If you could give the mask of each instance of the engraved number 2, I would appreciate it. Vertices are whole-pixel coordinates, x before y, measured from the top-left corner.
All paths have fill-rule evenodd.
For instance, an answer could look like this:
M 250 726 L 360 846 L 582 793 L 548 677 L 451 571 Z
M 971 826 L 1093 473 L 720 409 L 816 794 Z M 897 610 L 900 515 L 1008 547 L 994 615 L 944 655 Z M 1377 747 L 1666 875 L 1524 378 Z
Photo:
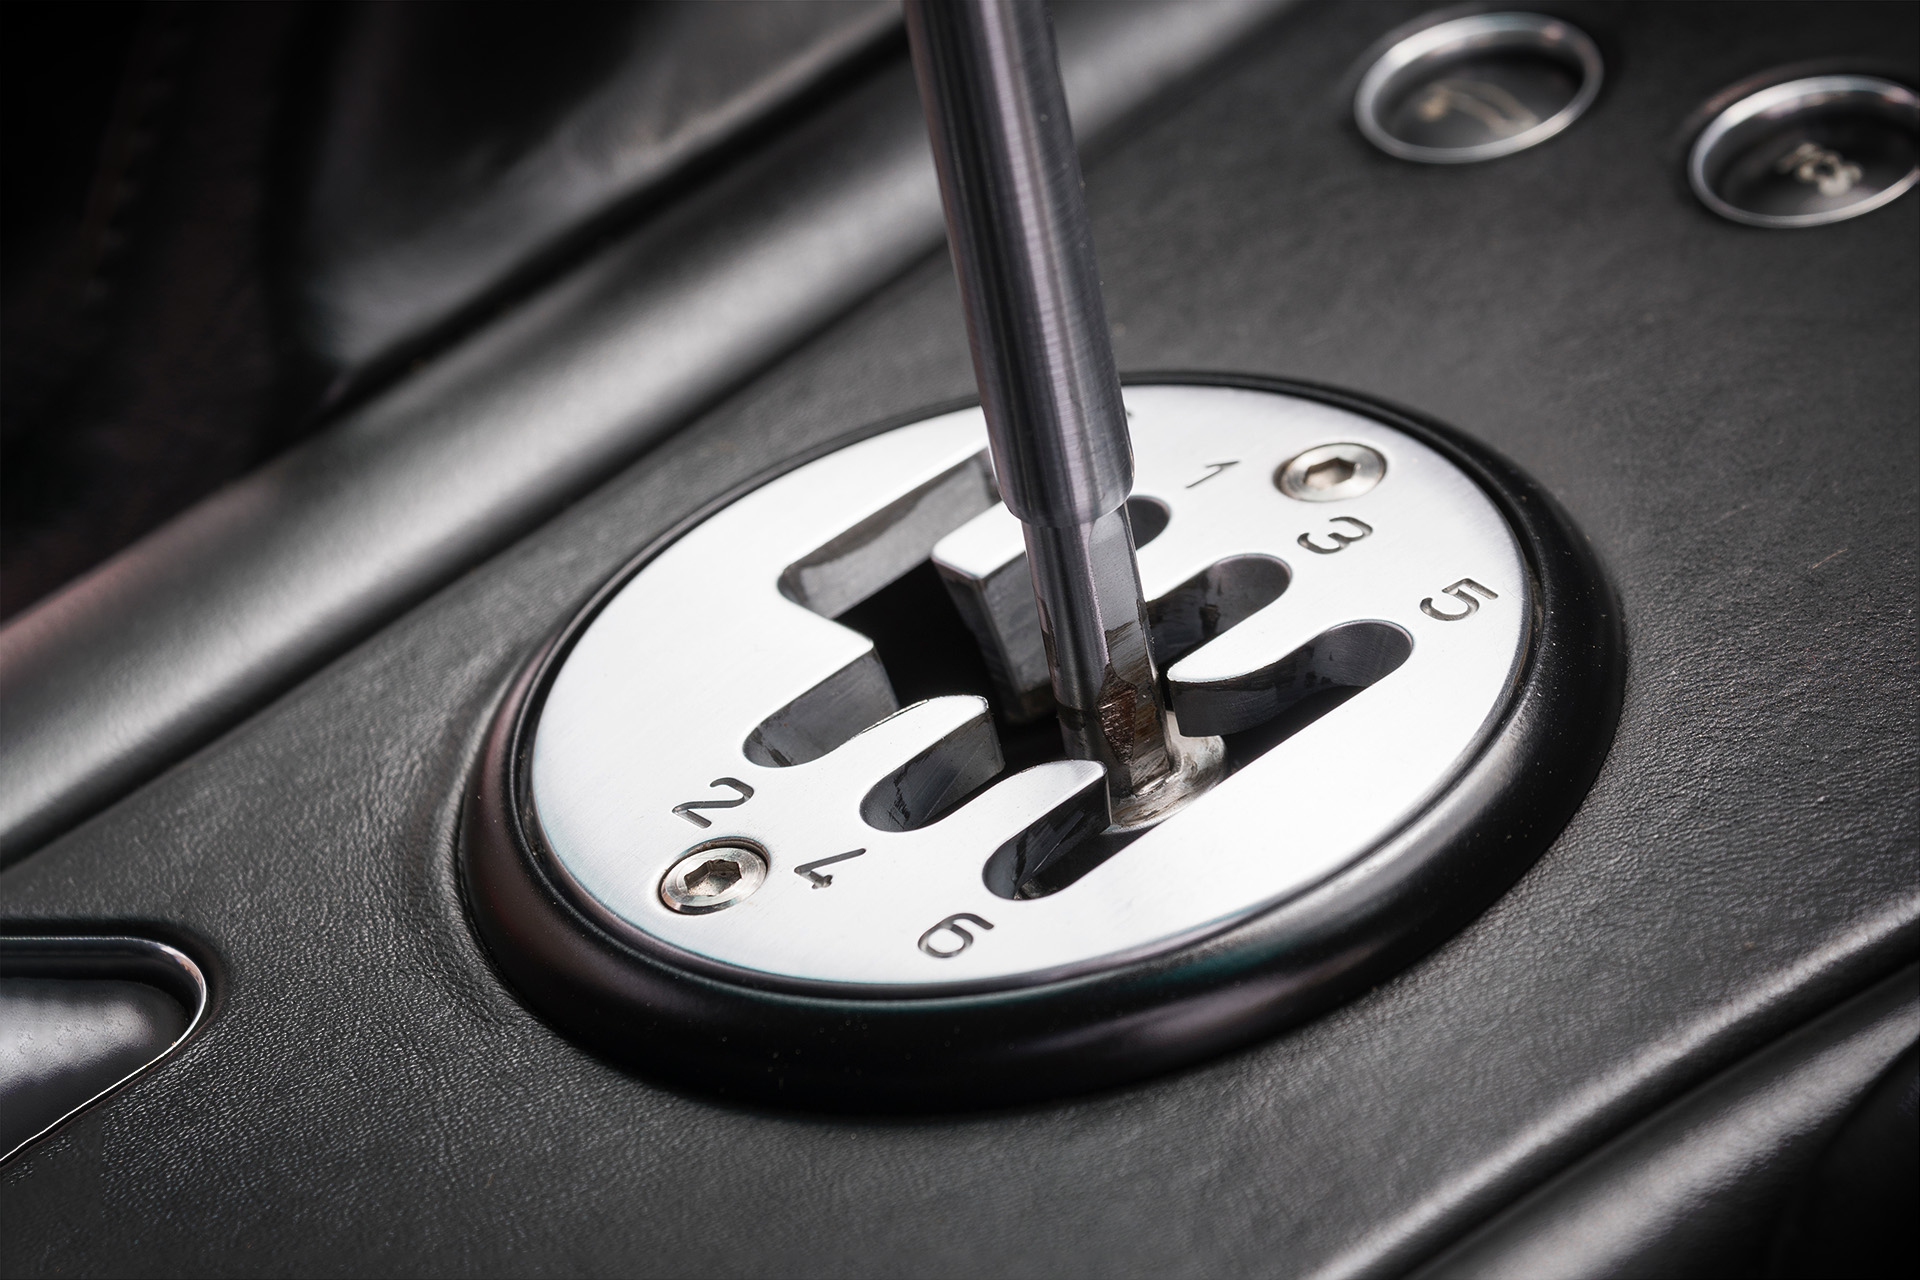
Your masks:
M 752 797 L 754 790 L 750 785 L 730 777 L 720 777 L 709 784 L 713 788 L 728 787 L 739 793 L 737 798 L 722 800 L 705 800 L 684 802 L 673 807 L 672 812 L 703 828 L 711 826 L 711 820 L 694 811 L 704 809 L 723 809 L 737 807 Z
M 1344 533 L 1336 529 L 1328 531 L 1327 537 L 1331 539 L 1334 545 L 1328 546 L 1317 543 L 1311 533 L 1302 533 L 1297 540 L 1300 546 L 1310 551 L 1325 555 L 1340 552 L 1350 545 L 1371 535 L 1373 527 L 1351 516 L 1339 516 L 1329 520 L 1329 525 L 1346 525 L 1355 532 Z
M 1497 592 L 1469 578 L 1464 578 L 1442 590 L 1466 607 L 1457 612 L 1444 612 L 1436 608 L 1432 597 L 1422 599 L 1420 609 L 1429 616 L 1442 621 L 1459 621 L 1475 613 L 1480 608 L 1480 600 L 1475 597 L 1475 592 L 1489 600 L 1498 599 Z

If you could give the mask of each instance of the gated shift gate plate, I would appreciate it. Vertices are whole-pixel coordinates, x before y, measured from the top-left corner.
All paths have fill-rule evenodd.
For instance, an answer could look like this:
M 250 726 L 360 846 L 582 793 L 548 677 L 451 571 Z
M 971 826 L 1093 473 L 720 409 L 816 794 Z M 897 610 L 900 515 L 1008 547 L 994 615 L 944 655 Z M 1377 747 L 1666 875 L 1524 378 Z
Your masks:
M 1188 736 L 1225 735 L 1233 775 L 1148 831 L 1108 834 L 1099 767 L 1063 759 L 1005 772 L 993 715 L 981 697 L 947 695 L 900 709 L 870 640 L 834 618 L 932 558 L 985 649 L 1005 716 L 1046 699 L 1019 524 L 997 502 L 978 409 L 957 410 L 868 436 L 761 483 L 647 553 L 589 605 L 523 678 L 496 724 L 465 826 L 466 880 L 476 924 L 506 974 L 547 1017 L 599 1047 L 707 1087 L 851 1105 L 920 1107 L 1032 1097 L 1162 1069 L 1323 1007 L 1436 942 L 1502 890 L 1554 836 L 1596 768 L 1619 697 L 1618 617 L 1588 555 L 1548 501 L 1502 463 L 1443 430 L 1358 399 L 1307 387 L 1161 383 L 1128 388 L 1139 511 L 1159 516 L 1138 557 L 1175 716 Z M 1108 855 L 1045 892 L 1039 873 L 1092 843 Z

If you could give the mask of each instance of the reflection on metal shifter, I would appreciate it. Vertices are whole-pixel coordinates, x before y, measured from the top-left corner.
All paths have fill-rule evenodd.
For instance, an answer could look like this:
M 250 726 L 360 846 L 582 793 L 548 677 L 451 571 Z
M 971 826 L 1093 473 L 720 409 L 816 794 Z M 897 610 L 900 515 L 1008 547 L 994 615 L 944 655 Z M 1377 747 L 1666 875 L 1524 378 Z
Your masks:
M 1138 494 L 1164 513 L 1165 527 L 1137 554 L 1173 724 L 1190 737 L 1253 734 L 1303 700 L 1338 689 L 1363 691 L 1285 739 L 1237 746 L 1231 777 L 1123 844 L 1065 889 L 1034 897 L 1023 883 L 1108 827 L 1096 762 L 1060 758 L 1007 774 L 992 707 L 979 696 L 939 696 L 899 710 L 868 638 L 815 610 L 820 599 L 843 611 L 932 556 L 996 670 L 995 700 L 1013 709 L 1043 697 L 1046 667 L 1018 524 L 1002 506 L 937 499 L 948 492 L 990 493 L 980 412 L 967 410 L 891 431 L 813 462 L 721 510 L 641 569 L 580 636 L 553 681 L 531 741 L 531 800 L 558 868 L 611 925 L 745 975 L 854 986 L 1017 985 L 1167 948 L 1300 893 L 1377 844 L 1444 785 L 1502 713 L 1529 638 L 1531 586 L 1512 532 L 1482 490 L 1426 444 L 1356 413 L 1294 397 L 1214 386 L 1131 387 Z M 748 898 L 655 890 L 675 868 L 698 874 L 722 845 L 762 851 L 770 872 Z M 963 949 L 946 933 L 923 947 L 930 924 L 968 910 L 995 922 Z M 1177 871 L 1201 848 L 1221 874 L 1204 885 Z M 795 873 L 859 848 L 829 881 Z M 1305 503 L 1274 479 L 1303 475 Z M 1251 836 L 1284 829 L 1281 852 Z

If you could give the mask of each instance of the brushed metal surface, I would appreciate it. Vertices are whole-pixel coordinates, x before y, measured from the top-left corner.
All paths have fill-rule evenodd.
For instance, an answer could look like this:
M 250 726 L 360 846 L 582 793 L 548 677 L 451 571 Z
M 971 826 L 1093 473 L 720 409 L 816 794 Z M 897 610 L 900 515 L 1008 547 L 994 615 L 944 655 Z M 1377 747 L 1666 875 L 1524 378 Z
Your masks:
M 1285 561 L 1294 577 L 1279 598 L 1170 666 L 1175 689 L 1254 679 L 1346 623 L 1382 623 L 1412 638 L 1405 664 L 1254 761 L 1069 886 L 1044 898 L 1008 899 L 986 883 L 989 857 L 1047 816 L 1073 807 L 1099 776 L 1098 765 L 1076 759 L 1042 764 L 993 782 L 941 818 L 883 827 L 863 815 L 863 799 L 910 764 L 953 753 L 952 772 L 976 768 L 987 708 L 979 697 L 941 696 L 905 708 L 804 763 L 776 767 L 750 760 L 745 745 L 763 721 L 871 655 L 870 640 L 779 590 L 792 562 L 913 495 L 980 466 L 987 440 L 978 409 L 946 414 L 851 445 L 773 481 L 701 523 L 643 568 L 583 632 L 554 680 L 533 737 L 530 796 L 558 869 L 614 930 L 632 931 L 741 977 L 944 991 L 1028 985 L 1188 943 L 1306 889 L 1386 840 L 1434 798 L 1481 743 L 1514 689 L 1529 634 L 1532 590 L 1514 536 L 1485 493 L 1430 448 L 1374 420 L 1329 405 L 1259 391 L 1199 386 L 1129 387 L 1140 492 L 1167 505 L 1168 525 L 1139 555 L 1149 600 L 1163 598 L 1222 560 L 1253 554 Z M 711 916 L 677 915 L 660 902 L 660 878 L 694 846 L 734 839 L 766 852 L 768 878 L 753 896 Z M 1305 449 L 1333 441 L 1359 441 L 1386 458 L 1385 478 L 1367 494 L 1338 505 L 1291 500 L 1271 483 L 1274 470 Z M 1372 529 L 1334 554 L 1302 549 L 1338 512 Z M 1019 526 L 996 504 L 956 536 L 984 540 Z M 856 849 L 823 892 L 802 868 Z M 904 520 L 895 523 L 924 555 L 934 529 Z M 1473 607 L 1447 588 L 1466 578 L 1484 590 Z M 954 919 L 972 924 L 967 942 L 933 932 Z M 842 595 L 885 586 L 885 568 Z

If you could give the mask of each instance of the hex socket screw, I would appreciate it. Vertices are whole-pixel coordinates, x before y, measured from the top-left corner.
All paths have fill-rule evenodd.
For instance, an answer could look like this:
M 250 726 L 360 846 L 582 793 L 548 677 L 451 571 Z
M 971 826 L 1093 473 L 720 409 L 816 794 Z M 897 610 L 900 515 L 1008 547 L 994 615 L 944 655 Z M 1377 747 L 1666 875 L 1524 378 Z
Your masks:
M 694 915 L 716 912 L 748 898 L 766 881 L 767 859 L 760 850 L 740 842 L 712 842 L 693 849 L 676 861 L 661 881 L 659 895 L 663 904 L 676 913 Z
M 1286 496 L 1307 502 L 1332 502 L 1358 497 L 1373 489 L 1384 476 L 1386 469 L 1385 457 L 1371 447 L 1353 442 L 1340 442 L 1316 446 L 1300 453 L 1283 464 L 1274 474 L 1274 484 Z

